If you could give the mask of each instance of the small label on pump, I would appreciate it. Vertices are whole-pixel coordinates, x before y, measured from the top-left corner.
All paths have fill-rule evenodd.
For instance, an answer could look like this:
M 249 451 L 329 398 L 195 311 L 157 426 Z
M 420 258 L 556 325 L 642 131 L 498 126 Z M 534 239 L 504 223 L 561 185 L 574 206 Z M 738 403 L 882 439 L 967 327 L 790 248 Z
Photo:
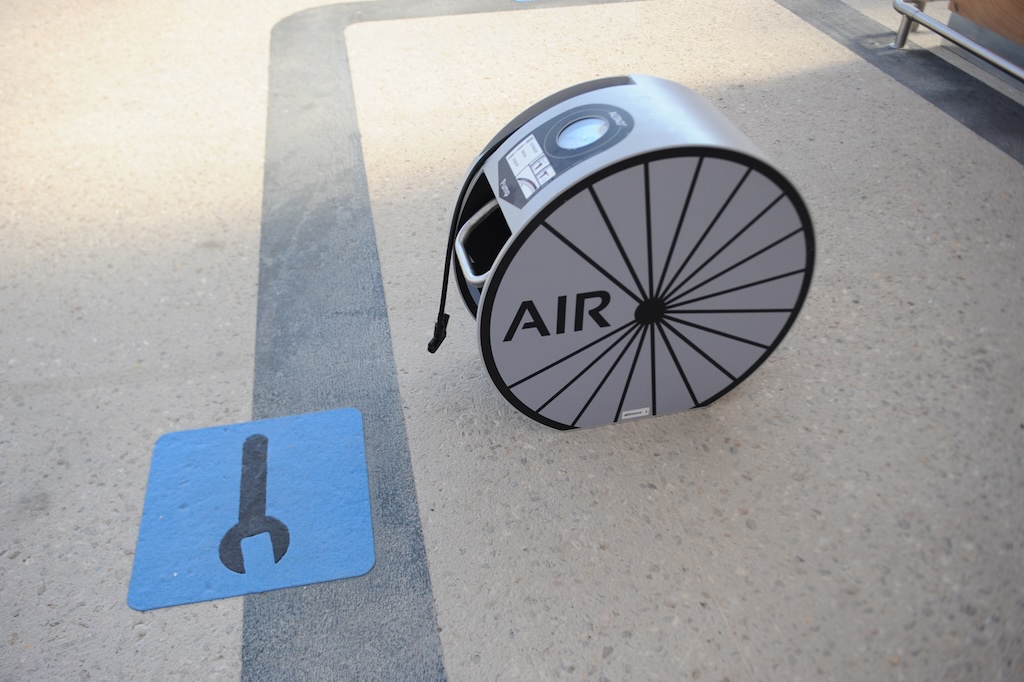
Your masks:
M 645 408 L 640 408 L 629 410 L 624 411 L 621 416 L 623 420 L 642 417 L 649 416 L 650 414 L 650 407 L 643 407 Z

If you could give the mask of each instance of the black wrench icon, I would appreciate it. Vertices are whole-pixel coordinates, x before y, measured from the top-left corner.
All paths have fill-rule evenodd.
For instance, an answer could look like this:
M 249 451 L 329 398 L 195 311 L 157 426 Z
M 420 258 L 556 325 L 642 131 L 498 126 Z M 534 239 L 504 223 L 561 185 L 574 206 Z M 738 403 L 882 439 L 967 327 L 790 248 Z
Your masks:
M 275 563 L 279 562 L 288 550 L 291 535 L 286 525 L 277 519 L 266 515 L 267 461 L 268 439 L 265 435 L 255 434 L 245 440 L 243 450 L 238 522 L 222 538 L 219 549 L 220 558 L 225 567 L 239 574 L 245 574 L 244 561 L 241 544 L 244 539 L 266 532 L 270 534 Z

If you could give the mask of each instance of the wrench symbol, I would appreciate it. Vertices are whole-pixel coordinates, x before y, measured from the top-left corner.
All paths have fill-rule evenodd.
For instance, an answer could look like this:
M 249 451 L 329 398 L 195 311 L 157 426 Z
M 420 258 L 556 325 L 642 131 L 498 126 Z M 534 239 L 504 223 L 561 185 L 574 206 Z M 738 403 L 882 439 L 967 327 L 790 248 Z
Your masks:
M 245 539 L 265 532 L 270 534 L 275 563 L 279 562 L 288 550 L 291 535 L 286 525 L 277 519 L 266 515 L 267 459 L 268 439 L 265 435 L 255 434 L 246 439 L 243 445 L 242 467 L 238 521 L 222 538 L 219 549 L 220 559 L 226 568 L 240 574 L 245 573 L 241 542 Z

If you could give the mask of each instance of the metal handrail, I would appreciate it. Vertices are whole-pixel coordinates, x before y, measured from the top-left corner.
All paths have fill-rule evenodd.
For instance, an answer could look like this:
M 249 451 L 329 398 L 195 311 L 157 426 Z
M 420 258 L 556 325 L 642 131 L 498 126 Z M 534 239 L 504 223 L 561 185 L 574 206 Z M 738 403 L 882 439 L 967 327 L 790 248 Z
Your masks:
M 899 49 L 904 47 L 911 28 L 914 23 L 921 25 L 980 58 L 1020 81 L 1024 83 L 1024 68 L 1004 58 L 947 26 L 926 13 L 922 10 L 902 0 L 893 0 L 893 8 L 903 16 L 892 47 Z

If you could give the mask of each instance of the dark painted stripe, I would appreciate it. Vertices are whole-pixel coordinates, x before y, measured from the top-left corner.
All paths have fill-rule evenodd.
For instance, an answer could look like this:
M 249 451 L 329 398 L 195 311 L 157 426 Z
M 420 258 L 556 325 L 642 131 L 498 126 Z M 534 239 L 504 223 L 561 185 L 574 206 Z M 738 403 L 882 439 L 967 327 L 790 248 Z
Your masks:
M 363 413 L 377 561 L 373 570 L 363 577 L 249 596 L 245 598 L 241 678 L 245 680 L 351 679 L 438 680 L 445 676 L 390 335 L 343 31 L 355 22 L 529 8 L 525 5 L 491 0 L 382 0 L 317 8 L 294 15 L 277 24 L 271 38 L 268 110 L 254 385 L 254 419 L 356 406 Z M 531 8 L 596 3 L 592 0 L 548 0 Z
M 1013 100 L 928 50 L 916 49 L 912 46 L 899 50 L 889 47 L 895 37 L 895 31 L 869 18 L 840 0 L 775 0 L 780 4 L 932 104 L 1020 163 L 1024 164 L 1024 108 Z M 916 124 L 895 107 L 888 112 L 892 126 L 911 128 Z M 955 159 L 939 159 L 937 163 L 955 163 Z M 898 25 L 898 16 L 894 9 L 894 25 Z
M 363 412 L 376 554 L 376 566 L 363 577 L 253 595 L 245 598 L 241 676 L 242 680 L 351 679 L 379 678 L 438 680 L 445 676 L 390 339 L 390 334 L 344 46 L 340 38 L 347 17 L 332 6 L 296 15 L 278 25 L 272 35 L 254 387 L 254 419 L 354 406 Z

